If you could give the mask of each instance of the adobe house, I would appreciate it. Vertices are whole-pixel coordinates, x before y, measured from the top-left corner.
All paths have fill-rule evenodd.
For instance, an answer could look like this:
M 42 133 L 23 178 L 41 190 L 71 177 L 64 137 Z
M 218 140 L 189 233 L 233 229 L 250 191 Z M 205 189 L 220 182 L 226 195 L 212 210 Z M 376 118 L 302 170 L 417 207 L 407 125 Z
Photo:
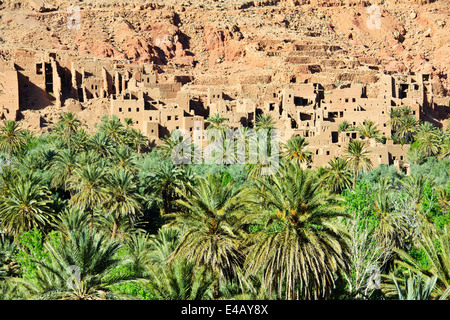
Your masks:
M 132 118 L 135 129 L 140 129 L 148 138 L 157 144 L 174 130 L 185 129 L 198 145 L 207 146 L 204 131 L 207 117 L 217 113 L 229 120 L 227 124 L 232 128 L 248 127 L 255 123 L 258 113 L 271 114 L 279 131 L 281 144 L 296 135 L 306 137 L 313 155 L 313 167 L 323 166 L 336 156 L 342 156 L 350 140 L 360 138 L 357 131 L 338 132 L 339 124 L 346 121 L 355 126 L 371 120 L 376 122 L 379 130 L 389 138 L 392 131 L 388 123 L 391 109 L 408 105 L 416 119 L 424 118 L 424 108 L 434 107 L 430 75 L 426 74 L 403 76 L 381 75 L 374 93 L 367 94 L 367 87 L 360 82 L 326 92 L 320 83 L 250 84 L 238 84 L 228 87 L 210 86 L 197 91 L 183 90 L 183 84 L 186 80 L 182 77 L 173 77 L 174 81 L 162 82 L 153 64 L 135 64 L 109 59 L 82 59 L 56 50 L 39 52 L 23 49 L 12 50 L 11 62 L 0 61 L 0 118 L 16 120 L 21 109 L 39 109 L 51 105 L 61 106 L 63 98 L 71 97 L 83 102 L 95 98 L 110 99 L 110 114 L 115 115 L 122 121 L 126 118 Z M 409 170 L 405 158 L 410 145 L 394 145 L 390 139 L 384 145 L 371 139 L 366 139 L 374 167 L 383 164 L 392 164 L 405 173 Z M 440 103 L 445 108 L 450 102 Z
M 12 61 L 7 62 L 7 61 L 0 60 L 0 119 L 5 120 L 16 120 L 18 115 L 19 107 L 19 90 L 18 73 L 14 66 Z
M 14 66 L 17 71 L 18 78 L 19 104 L 21 109 L 40 109 L 52 104 L 57 106 L 61 106 L 61 79 L 58 72 L 58 65 L 55 59 L 55 53 L 47 51 L 41 52 L 23 49 L 17 49 L 13 51 L 13 60 Z

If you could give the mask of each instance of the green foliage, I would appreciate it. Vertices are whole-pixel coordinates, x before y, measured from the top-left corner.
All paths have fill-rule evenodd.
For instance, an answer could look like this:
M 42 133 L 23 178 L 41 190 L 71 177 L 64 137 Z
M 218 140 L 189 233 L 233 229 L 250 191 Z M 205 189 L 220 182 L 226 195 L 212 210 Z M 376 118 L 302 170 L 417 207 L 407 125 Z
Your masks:
M 426 254 L 422 248 L 413 247 L 408 253 L 424 270 L 429 270 L 429 269 L 431 266 L 431 264 L 426 255 Z
M 125 282 L 123 283 L 118 283 L 111 285 L 111 291 L 121 294 L 132 296 L 142 300 L 155 300 L 149 289 L 147 284 L 140 282 Z M 136 271 L 132 264 L 125 264 L 114 268 L 109 274 L 106 280 L 110 279 L 119 278 L 131 278 L 135 277 L 139 275 Z M 130 253 L 128 247 L 122 247 L 117 251 L 116 258 L 123 259 L 127 258 Z
M 437 199 L 437 192 L 428 181 L 423 188 L 423 194 L 422 199 L 420 203 L 422 211 L 440 231 L 450 222 L 450 214 L 445 214 L 442 209 Z
M 31 230 L 23 233 L 18 237 L 19 243 L 19 248 L 18 252 L 16 256 L 17 262 L 20 264 L 23 278 L 33 281 L 36 280 L 36 276 L 37 268 L 36 260 L 38 261 L 49 262 L 49 255 L 44 245 L 45 241 L 45 236 L 42 231 L 40 231 L 35 228 Z M 52 244 L 57 245 L 58 241 L 56 236 L 53 232 L 48 235 L 49 240 Z
M 411 165 L 411 175 L 421 174 L 428 175 L 428 179 L 433 180 L 436 185 L 447 185 L 450 177 L 450 159 L 445 160 L 439 160 L 434 157 L 429 157 L 426 162 L 420 165 L 415 164 Z
M 262 163 L 253 166 L 233 164 L 174 164 L 170 157 L 174 144 L 168 139 L 164 147 L 146 152 L 147 142 L 129 119 L 121 121 L 116 117 L 105 117 L 92 135 L 87 133 L 72 114 L 64 114 L 52 133 L 36 136 L 12 123 L 2 129 L 0 160 L 0 230 L 10 230 L 10 242 L 2 242 L 0 248 L 0 299 L 18 298 L 17 290 L 30 294 L 19 298 L 70 299 L 93 299 L 126 298 L 150 300 L 157 299 L 235 299 L 328 297 L 380 298 L 368 292 L 362 293 L 367 276 L 355 274 L 378 262 L 386 274 L 396 271 L 393 267 L 394 258 L 412 264 L 428 278 L 421 281 L 416 275 L 406 278 L 397 272 L 395 276 L 402 297 L 426 297 L 428 290 L 421 290 L 438 268 L 438 297 L 446 297 L 448 265 L 445 233 L 449 223 L 450 163 L 448 156 L 448 135 L 426 123 L 420 125 L 413 119 L 409 108 L 394 108 L 392 114 L 393 138 L 399 143 L 412 143 L 407 159 L 411 163 L 412 176 L 401 174 L 392 166 L 380 165 L 373 169 L 366 141 L 354 140 L 342 155 L 318 170 L 301 170 L 302 160 L 309 158 L 306 140 L 297 137 L 285 145 L 280 170 L 276 175 L 260 176 Z M 72 265 L 80 265 L 83 282 L 77 289 L 67 287 L 65 279 L 71 275 L 66 269 Z M 374 123 L 367 121 L 358 128 L 364 137 L 378 137 L 379 132 Z M 258 116 L 255 127 L 269 130 L 276 127 L 270 116 Z M 227 129 L 227 119 L 212 114 L 209 128 Z M 406 250 L 385 263 L 383 259 L 395 250 Z M 425 239 L 422 230 L 425 225 L 433 229 L 432 235 Z M 347 123 L 343 123 L 338 131 L 355 130 Z
M 404 173 L 399 173 L 395 167 L 382 164 L 362 176 L 361 178 L 366 180 L 369 183 L 376 183 L 376 182 L 381 180 L 382 179 L 388 179 L 389 183 L 392 187 L 394 187 L 398 185 L 400 180 L 404 177 Z

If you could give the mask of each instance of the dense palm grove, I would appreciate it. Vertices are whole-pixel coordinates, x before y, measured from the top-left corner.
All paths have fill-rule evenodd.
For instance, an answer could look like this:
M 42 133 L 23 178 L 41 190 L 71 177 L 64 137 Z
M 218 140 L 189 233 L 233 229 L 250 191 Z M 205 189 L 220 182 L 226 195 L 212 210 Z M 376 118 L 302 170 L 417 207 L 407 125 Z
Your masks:
M 145 137 L 133 127 L 130 118 L 123 123 L 116 118 L 105 117 L 89 135 L 73 113 L 64 113 L 50 134 L 36 136 L 13 121 L 5 121 L 0 129 L 0 299 L 329 299 L 448 299 L 450 294 L 450 216 L 448 212 L 450 191 L 449 133 L 426 123 L 418 123 L 405 108 L 391 112 L 394 143 L 411 143 L 408 160 L 412 167 L 411 175 L 406 176 L 391 166 L 372 167 L 366 146 L 367 139 L 386 141 L 373 122 L 368 121 L 354 129 L 344 123 L 339 130 L 359 130 L 362 140 L 351 141 L 342 157 L 330 161 L 328 166 L 314 170 L 303 168 L 312 159 L 305 138 L 295 136 L 281 146 L 280 166 L 275 174 L 262 175 L 263 162 L 248 164 L 174 164 L 170 157 L 177 143 L 168 138 L 160 147 L 150 149 Z M 272 117 L 261 115 L 256 121 L 255 128 L 274 130 Z M 211 128 L 226 131 L 226 120 L 216 114 L 208 119 Z M 251 135 L 243 135 L 243 139 L 254 139 Z

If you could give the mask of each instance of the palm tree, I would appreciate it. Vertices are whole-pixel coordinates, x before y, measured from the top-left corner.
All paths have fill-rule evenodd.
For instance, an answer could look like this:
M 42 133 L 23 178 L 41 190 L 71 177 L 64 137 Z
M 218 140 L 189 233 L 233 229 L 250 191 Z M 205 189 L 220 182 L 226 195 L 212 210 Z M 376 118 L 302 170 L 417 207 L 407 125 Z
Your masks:
M 129 171 L 122 169 L 117 170 L 113 170 L 106 178 L 106 187 L 108 196 L 103 205 L 108 215 L 112 215 L 114 223 L 113 222 L 112 239 L 116 238 L 117 233 L 120 220 L 125 218 L 129 220 L 132 225 L 137 219 L 142 209 L 141 202 L 142 198 L 138 191 L 138 187 L 133 176 Z
M 72 178 L 68 182 L 68 186 L 69 190 L 73 190 L 76 192 L 70 200 L 70 204 L 75 208 L 89 212 L 90 216 L 90 227 L 93 228 L 94 212 L 94 208 L 97 206 L 102 204 L 107 198 L 108 192 L 105 186 L 105 176 L 106 174 L 104 168 L 90 165 L 86 165 L 76 169 Z
M 422 174 L 415 174 L 413 175 L 407 176 L 403 178 L 400 182 L 403 187 L 414 203 L 417 204 L 421 201 L 423 195 L 424 187 L 427 182 L 429 182 L 429 180 L 427 176 Z
M 390 114 L 390 118 L 387 123 L 391 126 L 392 130 L 395 131 L 401 126 L 402 122 L 403 113 L 401 108 L 392 108 L 390 111 L 389 116 Z
M 147 186 L 146 193 L 155 195 L 158 201 L 162 202 L 161 211 L 162 214 L 168 214 L 172 212 L 173 208 L 173 202 L 176 198 L 176 188 L 182 188 L 186 181 L 185 178 L 184 171 L 179 167 L 174 166 L 171 161 L 164 161 L 159 165 L 155 171 L 145 178 L 145 183 Z
M 278 169 L 280 161 L 279 149 L 277 136 L 271 128 L 266 131 L 260 132 L 248 135 L 249 136 L 248 165 L 248 177 L 258 178 L 262 176 L 267 176 L 276 173 Z M 304 151 L 305 156 L 307 156 L 307 151 Z
M 107 134 L 103 132 L 98 132 L 96 133 L 90 137 L 88 145 L 89 145 L 89 149 L 94 151 L 98 154 L 103 157 L 107 157 L 111 155 L 113 148 L 114 150 L 114 145 L 113 141 L 109 138 Z
M 415 134 L 417 133 L 417 129 L 419 122 L 412 116 L 404 116 L 403 118 L 402 116 L 401 124 L 397 131 L 398 134 L 400 139 L 401 139 L 407 143 L 412 142 L 414 139 Z
M 127 264 L 127 260 L 118 257 L 117 253 L 121 246 L 119 242 L 111 239 L 107 239 L 105 235 L 86 229 L 75 232 L 70 231 L 66 237 L 60 237 L 57 245 L 50 242 L 45 242 L 45 247 L 49 255 L 49 262 L 35 261 L 37 265 L 35 280 L 19 279 L 17 280 L 27 291 L 32 298 L 47 299 L 64 299 L 83 300 L 114 299 L 126 297 L 110 291 L 113 285 L 132 280 L 132 276 L 118 276 L 114 270 Z
M 347 162 L 341 158 L 336 157 L 328 162 L 330 167 L 326 167 L 321 177 L 322 185 L 329 190 L 334 193 L 339 194 L 345 189 L 352 187 L 352 173 L 347 167 Z
M 132 127 L 134 124 L 134 122 L 132 118 L 128 118 L 128 117 L 124 119 L 125 129 L 127 131 L 132 128 Z
M 150 263 L 157 266 L 162 266 L 167 257 L 177 248 L 180 243 L 181 237 L 181 231 L 177 228 L 170 227 L 166 224 L 161 227 L 155 235 L 150 235 L 149 251 L 151 252 L 150 257 Z
M 3 125 L 4 126 L 0 126 L 0 151 L 6 152 L 8 156 L 8 163 L 10 163 L 12 154 L 20 150 L 24 147 L 26 141 L 22 133 L 22 129 L 20 128 L 20 124 L 16 122 L 11 120 L 12 121 L 5 121 Z
M 429 122 L 423 122 L 418 128 L 416 141 L 418 141 L 419 149 L 424 152 L 427 157 L 437 155 L 439 152 L 442 143 L 441 138 L 440 131 Z
M 348 145 L 345 151 L 344 159 L 345 159 L 348 167 L 353 173 L 353 189 L 356 184 L 356 179 L 358 175 L 363 172 L 366 172 L 372 168 L 372 163 L 369 157 L 368 158 L 369 152 L 365 143 L 360 140 L 351 140 Z
M 286 144 L 283 144 L 283 150 L 282 156 L 288 161 L 292 161 L 299 165 L 303 163 L 309 163 L 311 160 L 312 152 L 305 149 L 309 143 L 304 137 L 298 136 L 294 136 L 289 139 Z
M 234 182 L 223 177 L 208 174 L 206 178 L 198 178 L 196 186 L 189 186 L 184 190 L 178 190 L 182 197 L 177 203 L 183 211 L 174 215 L 174 225 L 179 226 L 186 229 L 180 244 L 177 248 L 168 258 L 169 262 L 179 259 L 185 259 L 189 262 L 193 262 L 198 266 L 202 266 L 213 272 L 222 283 L 239 278 L 244 257 L 241 251 L 238 224 L 240 217 L 249 212 L 248 200 L 245 196 L 242 189 L 236 186 Z M 218 284 L 216 284 L 213 293 L 213 298 L 217 298 L 218 292 Z
M 441 149 L 439 155 L 438 154 L 439 159 L 450 159 L 450 131 L 444 131 L 446 132 L 442 132 L 441 137 L 442 142 Z
M 409 164 L 419 164 L 419 165 L 425 162 L 427 157 L 423 150 L 421 148 L 417 147 L 412 147 L 408 150 L 406 158 Z
M 437 278 L 438 277 L 434 276 L 425 280 L 424 281 L 423 276 L 420 272 L 418 275 L 413 275 L 410 273 L 409 277 L 404 279 L 404 290 L 397 280 L 394 275 L 395 274 L 391 274 L 392 280 L 394 282 L 399 300 L 429 300 L 432 292 L 436 283 Z M 404 294 L 403 290 L 407 291 Z
M 113 149 L 110 160 L 114 165 L 115 167 L 125 169 L 134 170 L 134 156 L 131 150 L 126 146 L 120 146 L 117 148 Z
M 228 127 L 229 126 L 225 123 L 229 121 L 229 119 L 221 116 L 220 115 L 219 113 L 207 117 L 206 121 L 210 123 L 209 124 L 208 129 L 215 129 L 221 131 L 223 131 L 227 129 Z
M 150 267 L 152 263 L 152 250 L 150 238 L 149 234 L 141 232 L 131 234 L 128 238 L 124 239 L 124 246 L 126 250 L 127 256 L 130 261 L 131 265 L 131 271 L 132 273 L 140 276 L 145 277 L 149 274 Z
M 104 133 L 113 141 L 118 144 L 122 143 L 124 129 L 123 125 L 117 117 L 113 115 L 110 120 L 108 116 L 105 116 L 102 120 L 102 121 L 98 126 L 99 132 L 103 132 Z
M 269 131 L 275 128 L 276 126 L 276 124 L 273 118 L 270 114 L 261 114 L 256 117 L 255 125 L 255 129 L 257 130 L 262 129 L 269 130 Z
M 409 253 L 399 249 L 395 249 L 399 257 L 397 264 L 401 267 L 409 269 L 414 273 L 423 275 L 425 280 L 436 278 L 436 284 L 430 295 L 432 299 L 448 299 L 450 292 L 450 232 L 448 226 L 445 226 L 442 232 L 436 232 L 431 226 L 426 226 L 422 234 L 422 238 L 416 243 L 416 247 L 422 251 L 429 266 L 425 266 L 409 254 Z M 393 290 L 388 285 L 385 291 Z
M 363 123 L 359 125 L 356 129 L 359 133 L 362 139 L 367 138 L 379 138 L 380 136 L 380 131 L 377 127 L 376 123 L 373 121 L 369 120 L 365 120 Z
M 72 137 L 72 143 L 74 151 L 79 152 L 85 151 L 89 145 L 90 139 L 89 135 L 88 134 L 84 128 L 80 128 Z
M 51 187 L 61 187 L 67 191 L 68 189 L 68 182 L 72 177 L 74 173 L 74 170 L 78 167 L 78 163 L 76 155 L 73 151 L 66 150 L 62 150 L 54 157 L 53 163 L 51 167 L 52 178 Z M 73 190 L 71 190 L 71 196 L 73 196 Z
M 60 115 L 60 119 L 58 120 L 58 124 L 62 129 L 64 135 L 67 139 L 67 143 L 69 151 L 71 150 L 71 144 L 72 136 L 76 133 L 81 122 L 78 118 L 76 118 L 75 114 L 71 112 L 67 112 L 65 113 L 61 113 Z
M 346 216 L 336 201 L 336 196 L 321 191 L 319 178 L 311 170 L 304 170 L 292 164 L 287 164 L 277 175 L 271 176 L 269 180 L 258 179 L 259 184 L 252 190 L 262 201 L 260 213 L 252 215 L 252 221 L 257 227 L 256 232 L 251 232 L 245 244 L 247 257 L 246 264 L 247 276 L 261 272 L 261 282 L 266 291 L 270 296 L 275 290 L 280 298 L 283 294 L 286 299 L 316 298 L 328 296 L 335 284 L 335 274 L 341 272 L 348 273 L 350 261 L 346 235 L 334 218 Z
M 338 131 L 341 132 L 349 131 L 353 130 L 353 129 L 349 122 L 345 120 L 341 122 L 338 127 Z
M 132 128 L 130 132 L 129 133 L 129 140 L 131 144 L 136 150 L 140 155 L 142 151 L 142 148 L 144 148 L 148 146 L 148 142 L 147 138 L 143 135 L 141 131 Z
M 68 236 L 70 232 L 78 232 L 88 227 L 89 225 L 89 216 L 88 212 L 70 207 L 66 207 L 63 211 L 59 213 L 55 220 L 55 226 L 57 231 L 65 237 L 69 237 Z
M 35 179 L 28 179 L 25 177 L 21 178 L 19 177 L 14 184 L 11 185 L 6 193 L 1 197 L 0 206 L 0 225 L 7 233 L 15 237 L 22 231 L 29 231 L 35 227 L 42 230 L 49 226 L 52 220 L 52 210 L 51 205 L 53 201 L 50 192 L 47 187 L 40 183 Z
M 178 131 L 173 131 L 169 137 L 162 138 L 163 143 L 158 146 L 157 148 L 160 152 L 162 156 L 162 159 L 170 159 L 176 164 L 184 163 L 185 164 L 190 162 L 192 155 L 195 148 L 191 142 L 190 137 L 186 137 L 182 135 L 178 135 Z
M 157 300 L 206 300 L 211 299 L 211 293 L 213 285 L 216 281 L 210 272 L 205 267 L 197 267 L 194 263 L 183 261 L 178 261 L 160 270 L 153 271 L 152 282 L 150 286 L 150 291 Z

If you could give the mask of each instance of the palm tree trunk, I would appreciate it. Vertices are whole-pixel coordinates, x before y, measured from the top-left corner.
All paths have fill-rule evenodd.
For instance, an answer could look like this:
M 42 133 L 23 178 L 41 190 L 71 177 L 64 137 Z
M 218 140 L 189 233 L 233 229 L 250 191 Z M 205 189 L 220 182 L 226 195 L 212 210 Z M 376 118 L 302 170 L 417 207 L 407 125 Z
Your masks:
M 11 160 L 12 146 L 10 142 L 8 145 L 8 165 L 10 166 L 11 164 Z
M 220 282 L 216 281 L 213 286 L 212 295 L 212 299 L 215 300 L 219 297 L 219 283 Z
M 118 226 L 118 222 L 116 218 L 115 217 L 114 221 L 112 233 L 112 239 L 115 239 L 116 237 Z
M 93 213 L 93 209 L 90 209 L 90 220 L 89 227 L 92 232 L 93 224 L 93 219 L 94 221 Z

